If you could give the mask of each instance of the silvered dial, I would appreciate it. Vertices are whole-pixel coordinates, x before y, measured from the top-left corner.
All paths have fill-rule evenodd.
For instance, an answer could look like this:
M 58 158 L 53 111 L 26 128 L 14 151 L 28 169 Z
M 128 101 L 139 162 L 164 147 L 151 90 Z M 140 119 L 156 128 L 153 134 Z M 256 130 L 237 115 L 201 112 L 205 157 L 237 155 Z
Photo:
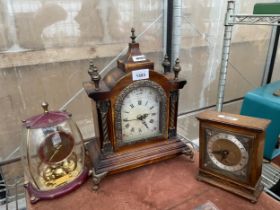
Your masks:
M 224 170 L 228 171 L 232 171 L 232 172 L 241 170 L 242 169 L 247 165 L 248 161 L 248 153 L 247 151 L 241 142 L 234 136 L 230 134 L 222 133 L 218 133 L 210 138 L 207 144 L 207 152 L 212 162 L 218 167 Z
M 139 87 L 134 89 L 130 92 L 128 94 L 123 101 L 121 110 L 122 138 L 123 141 L 127 142 L 154 137 L 160 135 L 161 131 L 160 126 L 160 97 L 157 91 L 153 88 L 144 86 L 145 87 Z

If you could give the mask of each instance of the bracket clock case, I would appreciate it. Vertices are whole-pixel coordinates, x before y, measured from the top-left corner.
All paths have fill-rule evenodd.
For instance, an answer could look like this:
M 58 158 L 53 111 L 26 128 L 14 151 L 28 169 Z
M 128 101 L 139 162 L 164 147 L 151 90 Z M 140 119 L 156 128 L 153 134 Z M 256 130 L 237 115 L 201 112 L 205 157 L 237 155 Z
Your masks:
M 102 80 L 98 72 L 97 67 L 90 63 L 89 73 L 91 78 L 91 82 L 85 82 L 84 87 L 88 95 L 91 99 L 96 137 L 89 146 L 89 151 L 93 164 L 93 175 L 94 189 L 96 190 L 100 181 L 105 175 L 117 173 L 169 158 L 174 157 L 183 153 L 192 155 L 192 151 L 190 147 L 183 143 L 176 133 L 178 102 L 179 89 L 182 89 L 187 82 L 178 78 L 178 74 L 181 69 L 178 58 L 173 69 L 175 74 L 168 72 L 170 64 L 166 56 L 163 64 L 164 70 L 164 74 L 154 71 L 154 63 L 148 59 L 140 52 L 139 45 L 135 40 L 134 29 L 132 29 L 131 41 L 127 54 L 121 59 L 117 60 L 117 67 L 111 70 Z
M 200 114 L 197 117 L 200 122 L 199 135 L 199 141 L 200 145 L 199 150 L 199 169 L 198 180 L 204 181 L 213 185 L 241 196 L 248 199 L 252 202 L 256 202 L 263 188 L 261 181 L 262 164 L 265 130 L 270 121 L 263 119 L 249 117 L 221 112 L 208 111 Z

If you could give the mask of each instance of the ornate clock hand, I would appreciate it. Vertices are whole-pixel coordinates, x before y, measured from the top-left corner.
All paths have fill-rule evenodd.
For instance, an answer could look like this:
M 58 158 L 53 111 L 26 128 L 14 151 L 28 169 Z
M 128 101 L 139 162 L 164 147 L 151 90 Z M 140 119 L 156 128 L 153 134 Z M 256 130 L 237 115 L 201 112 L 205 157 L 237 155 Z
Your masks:
M 222 155 L 223 151 L 224 150 L 218 150 L 216 151 L 212 151 L 213 155 L 214 154 Z
M 226 160 L 227 156 L 228 156 L 229 152 L 228 150 L 222 150 L 222 154 L 221 152 L 222 158 L 221 156 L 221 161 Z
M 124 118 L 123 121 L 125 122 L 129 121 L 140 120 L 136 118 L 134 119 L 128 119 Z
M 142 124 L 148 129 L 149 128 L 146 122 L 144 121 L 142 121 Z
M 142 121 L 143 120 L 146 118 L 146 114 L 141 115 L 140 113 L 138 116 L 137 114 L 137 119 Z
M 216 151 L 212 151 L 212 153 L 217 154 L 226 155 L 226 157 L 229 153 L 229 151 L 227 150 L 218 150 Z
M 150 113 L 146 113 L 142 115 L 142 118 L 143 120 L 147 118 L 149 114 Z
M 227 150 L 222 150 L 222 154 L 224 158 L 225 156 L 225 158 L 229 155 L 229 151 Z
M 219 150 L 215 151 L 212 151 L 213 154 L 216 154 L 221 155 L 221 161 L 222 161 L 227 158 L 228 154 L 229 156 L 229 151 L 227 150 Z
M 147 118 L 149 114 L 150 113 L 146 113 L 144 114 L 140 115 L 142 114 L 137 115 L 137 120 L 143 120 Z

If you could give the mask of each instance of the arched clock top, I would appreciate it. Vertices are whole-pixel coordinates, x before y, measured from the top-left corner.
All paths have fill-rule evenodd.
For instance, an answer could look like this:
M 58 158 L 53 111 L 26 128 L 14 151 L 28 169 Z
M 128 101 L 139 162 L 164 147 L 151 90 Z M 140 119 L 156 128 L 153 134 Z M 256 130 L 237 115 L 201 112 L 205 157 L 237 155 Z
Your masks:
M 128 85 L 134 82 L 132 79 L 132 72 L 126 73 L 121 70 L 121 69 L 116 68 L 111 71 L 104 77 L 102 81 L 100 81 L 99 89 L 97 91 L 96 89 L 93 83 L 94 82 L 86 82 L 84 83 L 84 87 L 89 97 L 95 100 L 103 100 L 108 99 L 116 95 L 116 92 L 120 92 L 123 89 Z M 186 83 L 186 80 L 179 79 L 175 80 L 173 79 L 174 75 L 170 73 L 164 75 L 155 71 L 149 71 L 149 78 L 148 80 L 154 81 L 160 85 L 168 92 L 168 91 L 172 91 L 180 89 L 182 89 Z
M 186 83 L 186 80 L 179 80 L 181 79 L 175 80 L 169 78 L 172 78 L 171 75 L 164 75 L 155 71 L 149 71 L 149 78 L 146 80 L 155 82 L 161 86 L 167 93 L 175 90 L 182 89 Z M 119 79 L 119 80 L 112 89 L 112 93 L 114 93 L 119 92 L 130 84 L 134 82 L 132 78 L 132 72 L 130 72 L 128 73 Z

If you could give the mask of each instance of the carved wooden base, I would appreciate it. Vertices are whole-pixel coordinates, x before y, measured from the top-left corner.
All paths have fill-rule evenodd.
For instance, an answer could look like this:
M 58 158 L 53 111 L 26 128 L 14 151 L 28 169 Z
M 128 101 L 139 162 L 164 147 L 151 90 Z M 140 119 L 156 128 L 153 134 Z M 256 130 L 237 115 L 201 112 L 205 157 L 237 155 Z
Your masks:
M 122 152 L 116 152 L 112 154 L 105 155 L 101 155 L 96 161 L 96 159 L 92 161 L 95 163 L 93 177 L 93 182 L 94 184 L 93 189 L 96 190 L 98 189 L 98 185 L 103 177 L 109 174 L 113 174 L 129 170 L 146 165 L 154 163 L 159 161 L 164 160 L 175 157 L 179 155 L 184 154 L 190 157 L 190 159 L 193 159 L 193 148 L 191 148 L 180 140 L 176 138 L 164 141 L 158 142 L 140 147 L 135 148 Z
M 206 171 L 204 171 L 200 169 L 197 179 L 200 181 L 206 182 L 212 185 L 216 186 L 232 193 L 236 194 L 249 200 L 253 203 L 256 203 L 263 189 L 263 186 L 261 182 L 261 179 L 259 179 L 258 183 L 253 187 L 246 185 L 239 184 L 222 178 L 211 174 Z

